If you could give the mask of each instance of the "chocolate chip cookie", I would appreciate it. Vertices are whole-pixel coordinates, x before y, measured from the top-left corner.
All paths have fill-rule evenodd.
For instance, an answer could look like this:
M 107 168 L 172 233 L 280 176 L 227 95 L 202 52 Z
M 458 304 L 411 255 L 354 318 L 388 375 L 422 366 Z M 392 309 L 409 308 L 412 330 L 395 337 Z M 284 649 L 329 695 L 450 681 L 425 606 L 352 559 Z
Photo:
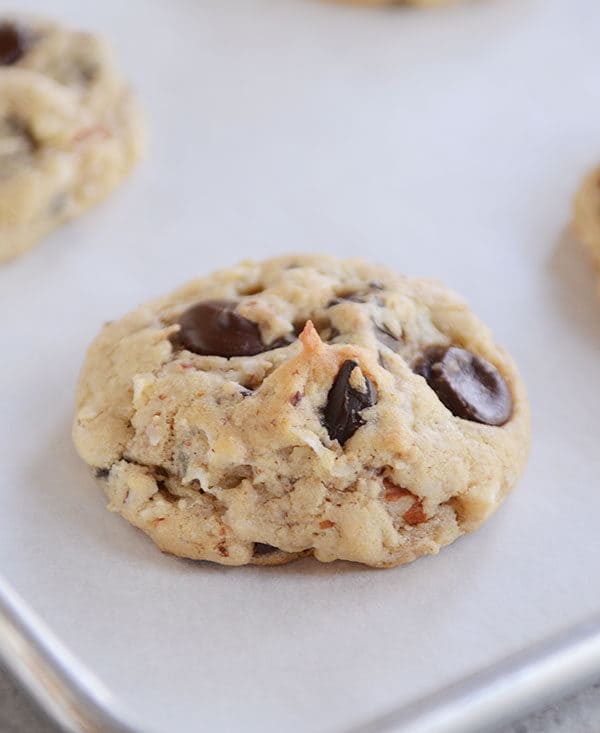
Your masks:
M 578 235 L 591 253 L 595 266 L 600 274 L 600 167 L 598 167 L 585 179 L 575 198 L 574 205 L 574 224 Z
M 80 379 L 74 428 L 74 443 L 108 496 L 110 508 L 149 535 L 162 550 L 186 557 L 233 565 L 283 563 L 308 553 L 323 561 L 343 559 L 380 567 L 394 566 L 433 552 L 477 527 L 493 513 L 514 486 L 526 463 L 529 441 L 529 414 L 525 390 L 510 356 L 495 344 L 488 329 L 472 314 L 463 300 L 436 282 L 407 278 L 359 260 L 340 260 L 326 256 L 291 255 L 259 263 L 249 262 L 196 280 L 106 326 L 90 347 Z
M 103 40 L 91 34 L 70 30 L 49 22 L 17 18 L 0 20 L 0 261 L 12 258 L 29 248 L 44 235 L 97 202 L 112 190 L 140 157 L 143 140 L 141 117 L 131 93 L 115 66 L 111 50 Z
M 437 6 L 445 4 L 449 4 L 457 0 L 335 0 L 338 2 L 355 5 L 363 5 L 375 7 L 390 6 Z

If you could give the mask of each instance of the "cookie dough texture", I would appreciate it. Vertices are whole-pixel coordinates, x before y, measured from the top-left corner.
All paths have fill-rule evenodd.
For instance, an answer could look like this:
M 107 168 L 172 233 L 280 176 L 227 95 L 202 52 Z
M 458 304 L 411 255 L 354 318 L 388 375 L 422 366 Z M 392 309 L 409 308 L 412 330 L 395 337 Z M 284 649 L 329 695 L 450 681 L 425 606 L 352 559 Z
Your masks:
M 116 67 L 110 47 L 99 36 L 73 31 L 53 23 L 27 18 L 14 18 L 2 20 L 0 33 L 4 45 L 13 44 L 12 53 L 3 59 L 0 73 L 0 261 L 12 258 L 27 250 L 44 235 L 102 199 L 116 186 L 140 157 L 143 145 L 143 129 L 140 112 L 129 88 Z
M 493 513 L 514 486 L 526 463 L 529 441 L 529 416 L 526 393 L 511 358 L 495 344 L 489 330 L 471 313 L 463 300 L 436 282 L 403 277 L 360 260 L 340 260 L 323 256 L 287 256 L 260 263 L 250 262 L 200 278 L 104 327 L 89 349 L 80 380 L 74 429 L 74 443 L 108 496 L 110 508 L 147 533 L 162 550 L 181 556 L 233 565 L 282 563 L 308 553 L 323 561 L 342 559 L 380 567 L 395 566 L 437 550 L 477 527 Z M 505 379 L 513 398 L 512 418 L 500 428 L 457 418 L 442 404 L 424 378 L 414 373 L 413 366 L 430 344 L 459 345 L 492 362 Z M 179 316 L 191 306 L 207 299 L 238 301 L 238 313 L 258 324 L 266 351 L 249 357 L 201 356 L 178 346 Z M 360 412 L 359 428 L 343 443 L 331 439 L 322 419 L 334 380 L 348 359 L 358 364 L 349 381 L 353 389 L 364 393 L 367 378 L 376 392 L 376 403 Z M 290 334 L 301 334 L 289 344 L 269 349 Z
M 574 223 L 576 231 L 579 237 L 586 246 L 591 254 L 599 275 L 600 273 L 600 166 L 588 175 L 584 181 L 575 198 L 574 205 Z

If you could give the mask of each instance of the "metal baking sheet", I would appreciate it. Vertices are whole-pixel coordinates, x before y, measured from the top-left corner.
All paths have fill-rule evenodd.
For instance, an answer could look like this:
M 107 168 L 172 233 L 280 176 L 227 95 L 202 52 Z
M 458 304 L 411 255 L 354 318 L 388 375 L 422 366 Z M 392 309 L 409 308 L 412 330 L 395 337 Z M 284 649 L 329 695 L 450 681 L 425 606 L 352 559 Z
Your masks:
M 147 110 L 151 146 L 146 161 L 109 201 L 51 237 L 27 256 L 0 269 L 1 379 L 0 572 L 5 582 L 2 650 L 33 688 L 47 687 L 49 669 L 61 679 L 50 685 L 49 699 L 93 699 L 95 715 L 132 716 L 139 731 L 332 731 L 392 729 L 403 721 L 437 715 L 438 730 L 455 730 L 484 704 L 486 723 L 594 672 L 599 660 L 596 626 L 577 626 L 600 613 L 597 570 L 600 559 L 599 517 L 600 309 L 588 260 L 569 232 L 570 199 L 583 173 L 600 158 L 597 66 L 600 5 L 593 0 L 482 0 L 430 11 L 358 9 L 309 0 L 108 0 L 94 4 L 69 0 L 20 0 L 19 8 L 44 12 L 111 36 Z M 162 556 L 144 536 L 104 509 L 104 499 L 75 454 L 70 438 L 74 388 L 86 346 L 103 323 L 193 276 L 247 257 L 260 258 L 284 251 L 319 251 L 370 258 L 412 275 L 437 276 L 464 295 L 517 359 L 530 391 L 534 437 L 531 462 L 516 492 L 484 528 L 434 556 L 388 572 L 305 560 L 280 569 L 224 568 Z M 14 590 L 44 623 L 42 632 L 14 596 Z M 22 673 L 35 649 L 44 661 Z M 560 632 L 559 642 L 524 651 Z M 65 716 L 81 721 L 88 713 L 80 707 Z

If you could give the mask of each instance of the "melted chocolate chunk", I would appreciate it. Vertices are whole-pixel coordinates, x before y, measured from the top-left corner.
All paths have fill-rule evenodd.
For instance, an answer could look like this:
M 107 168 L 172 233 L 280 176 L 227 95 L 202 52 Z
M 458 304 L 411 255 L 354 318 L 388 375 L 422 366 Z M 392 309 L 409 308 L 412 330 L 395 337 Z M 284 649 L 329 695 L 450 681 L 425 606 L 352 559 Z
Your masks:
M 499 371 L 488 361 L 461 348 L 455 347 L 434 346 L 427 349 L 423 357 L 415 366 L 414 371 L 425 378 L 442 403 L 457 417 L 493 426 L 500 426 L 506 423 L 512 415 L 513 403 L 509 388 Z
M 327 429 L 330 438 L 338 441 L 343 446 L 346 442 L 365 422 L 360 413 L 363 409 L 373 406 L 377 401 L 377 392 L 369 378 L 365 376 L 366 392 L 360 392 L 350 385 L 350 378 L 352 371 L 359 365 L 354 360 L 347 360 L 343 364 L 329 392 L 324 414 L 323 423 Z
M 375 325 L 375 333 L 376 337 L 380 343 L 397 353 L 399 349 L 400 340 L 395 336 L 384 326 Z
M 279 552 L 279 548 L 272 546 L 268 544 L 260 543 L 254 543 L 253 556 L 257 557 L 272 554 L 276 552 Z
M 292 341 L 291 336 L 281 339 L 267 346 L 262 341 L 258 325 L 236 312 L 238 302 L 226 300 L 208 300 L 196 304 L 182 314 L 178 322 L 181 328 L 175 339 L 186 349 L 200 355 L 212 355 L 230 358 L 236 356 L 250 356 L 287 345 Z
M 0 66 L 5 66 L 14 64 L 22 57 L 26 49 L 26 39 L 24 34 L 15 24 L 8 22 L 0 23 Z

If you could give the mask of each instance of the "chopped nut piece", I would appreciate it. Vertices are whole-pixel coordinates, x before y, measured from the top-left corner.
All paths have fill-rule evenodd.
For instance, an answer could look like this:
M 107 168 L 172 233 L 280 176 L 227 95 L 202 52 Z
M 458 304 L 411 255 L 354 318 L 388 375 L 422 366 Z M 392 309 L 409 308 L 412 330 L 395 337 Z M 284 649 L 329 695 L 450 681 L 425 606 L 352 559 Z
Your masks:
M 384 478 L 383 482 L 385 489 L 385 500 L 387 501 L 394 502 L 399 500 L 404 497 L 409 496 L 414 496 L 410 491 L 402 487 L 395 484 L 388 478 Z
M 422 504 L 422 500 L 416 500 L 409 510 L 404 513 L 403 518 L 406 523 L 413 526 L 423 523 L 427 521 L 427 517 L 423 510 Z
M 304 394 L 299 391 L 298 390 L 295 394 L 290 397 L 289 401 L 292 406 L 297 406 L 302 399 Z

